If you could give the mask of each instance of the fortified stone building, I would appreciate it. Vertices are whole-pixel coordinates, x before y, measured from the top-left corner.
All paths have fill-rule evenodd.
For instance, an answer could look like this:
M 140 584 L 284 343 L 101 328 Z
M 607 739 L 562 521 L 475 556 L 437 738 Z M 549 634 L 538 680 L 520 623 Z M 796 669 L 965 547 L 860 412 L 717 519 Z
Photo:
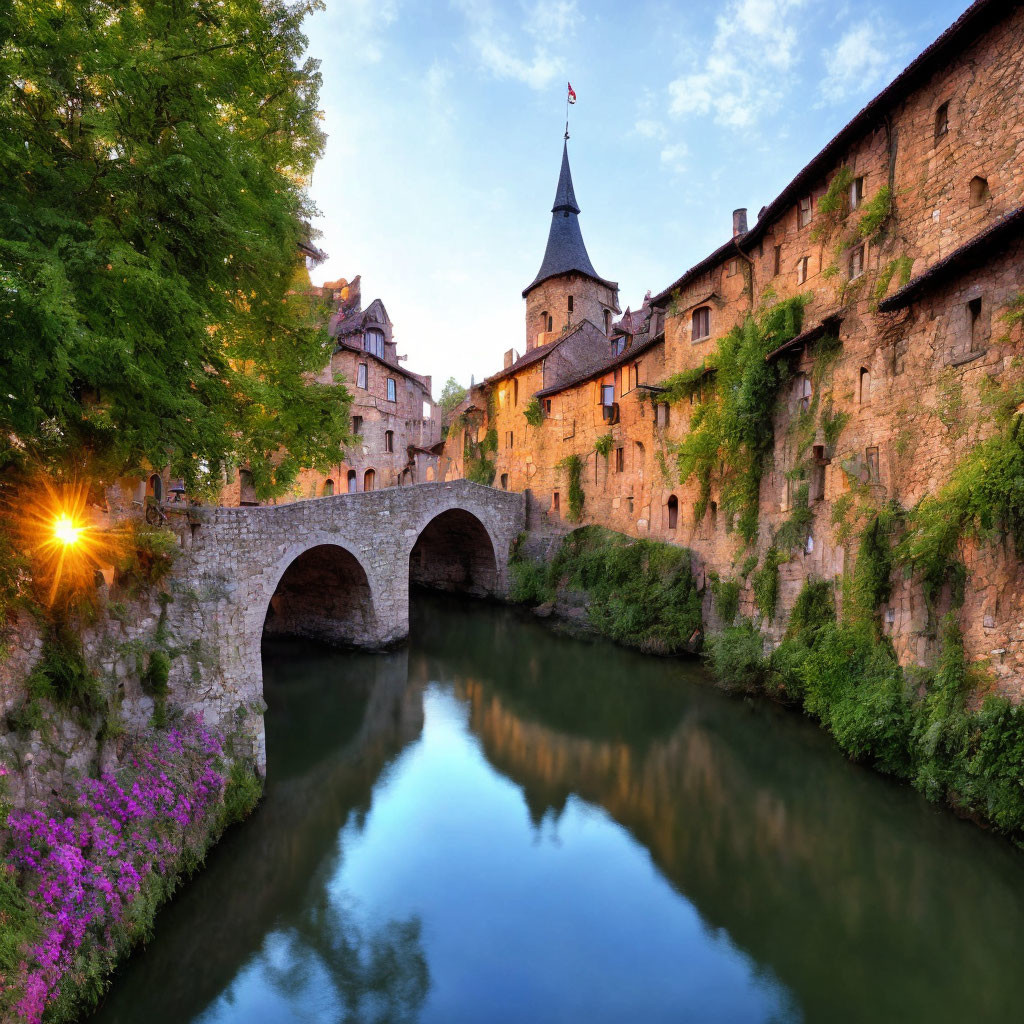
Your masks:
M 778 611 L 760 627 L 771 636 L 780 637 L 797 594 L 808 577 L 839 580 L 852 566 L 863 525 L 890 502 L 907 510 L 944 485 L 964 455 L 999 429 L 997 410 L 1020 395 L 1024 258 L 1024 7 L 979 0 L 845 126 L 748 225 L 746 210 L 734 211 L 730 236 L 666 287 L 617 321 L 617 287 L 596 274 L 584 249 L 566 149 L 562 161 L 547 248 L 538 276 L 525 291 L 527 350 L 472 391 L 464 428 L 447 439 L 442 470 L 449 479 L 464 474 L 471 455 L 493 452 L 494 485 L 528 492 L 553 525 L 565 521 L 571 456 L 583 462 L 584 522 L 689 546 L 701 571 L 741 583 L 741 612 L 758 617 L 749 579 L 751 557 L 783 557 Z M 785 382 L 774 410 L 767 467 L 760 477 L 756 537 L 749 547 L 737 534 L 737 510 L 722 503 L 736 485 L 724 460 L 680 481 L 680 446 L 713 407 L 719 344 L 735 328 L 778 302 L 803 296 L 805 304 L 797 333 L 765 357 Z M 967 578 L 961 621 L 968 656 L 986 667 L 1003 691 L 1019 696 L 1024 688 L 1024 575 L 1007 537 L 963 544 Z M 935 620 L 917 580 L 900 577 L 880 616 L 903 662 L 927 664 L 936 656 Z M 705 612 L 713 626 L 716 614 L 709 588 Z

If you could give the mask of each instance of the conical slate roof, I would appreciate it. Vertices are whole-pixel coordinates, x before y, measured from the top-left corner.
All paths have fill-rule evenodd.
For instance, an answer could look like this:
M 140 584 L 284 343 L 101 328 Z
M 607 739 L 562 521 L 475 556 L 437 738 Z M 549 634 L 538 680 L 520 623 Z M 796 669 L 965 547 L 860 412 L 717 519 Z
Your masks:
M 593 268 L 583 240 L 578 220 L 580 210 L 577 204 L 572 181 L 566 144 L 565 143 L 552 214 L 552 219 L 545 254 L 540 268 L 534 280 L 523 292 L 524 297 L 537 286 L 550 278 L 571 272 L 577 272 L 615 288 L 615 284 L 600 277 Z

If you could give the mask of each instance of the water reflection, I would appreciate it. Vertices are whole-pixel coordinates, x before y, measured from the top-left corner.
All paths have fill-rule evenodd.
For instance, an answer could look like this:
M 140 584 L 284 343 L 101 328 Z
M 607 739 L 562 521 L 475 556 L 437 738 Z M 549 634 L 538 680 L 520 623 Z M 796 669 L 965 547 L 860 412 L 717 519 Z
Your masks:
M 385 656 L 335 655 L 286 644 L 266 651 L 270 780 L 264 807 L 213 853 L 209 866 L 161 916 L 152 946 L 126 968 L 98 1018 L 103 1021 L 456 1020 L 1015 1020 L 1024 996 L 1017 960 L 1024 936 L 1024 858 L 1007 846 L 841 758 L 814 726 L 771 707 L 726 699 L 706 686 L 696 666 L 563 639 L 515 612 L 431 598 L 417 602 L 409 650 Z

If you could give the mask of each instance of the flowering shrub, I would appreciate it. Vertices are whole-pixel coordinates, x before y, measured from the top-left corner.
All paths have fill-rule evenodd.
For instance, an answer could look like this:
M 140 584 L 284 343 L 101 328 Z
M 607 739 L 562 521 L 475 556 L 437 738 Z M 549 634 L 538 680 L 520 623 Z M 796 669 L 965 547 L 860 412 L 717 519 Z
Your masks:
M 17 1018 L 36 1024 L 45 1014 L 60 1019 L 80 1000 L 96 1001 L 104 986 L 105 975 L 117 956 L 145 933 L 160 902 L 173 888 L 178 874 L 193 869 L 225 822 L 221 739 L 203 727 L 198 717 L 148 738 L 127 757 L 118 773 L 80 780 L 59 806 L 10 813 L 4 869 L 9 880 L 13 871 L 39 929 L 36 937 L 23 950 L 17 979 L 0 979 L 0 1018 L 13 1009 Z

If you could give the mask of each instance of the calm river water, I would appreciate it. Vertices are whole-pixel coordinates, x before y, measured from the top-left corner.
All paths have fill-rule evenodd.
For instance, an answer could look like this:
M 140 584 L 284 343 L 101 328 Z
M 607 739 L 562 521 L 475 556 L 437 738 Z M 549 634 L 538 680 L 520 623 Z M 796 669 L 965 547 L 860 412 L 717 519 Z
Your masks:
M 558 636 L 513 610 L 417 595 L 409 647 L 387 655 L 340 654 L 300 643 L 276 644 L 265 651 L 269 777 L 265 804 L 213 852 L 206 868 L 158 918 L 156 938 L 123 969 L 95 1022 L 149 1024 L 364 1021 L 483 1022 L 1011 1021 L 1024 1016 L 1024 854 L 842 758 L 816 728 L 793 713 L 724 697 L 710 688 L 697 664 L 660 660 Z

